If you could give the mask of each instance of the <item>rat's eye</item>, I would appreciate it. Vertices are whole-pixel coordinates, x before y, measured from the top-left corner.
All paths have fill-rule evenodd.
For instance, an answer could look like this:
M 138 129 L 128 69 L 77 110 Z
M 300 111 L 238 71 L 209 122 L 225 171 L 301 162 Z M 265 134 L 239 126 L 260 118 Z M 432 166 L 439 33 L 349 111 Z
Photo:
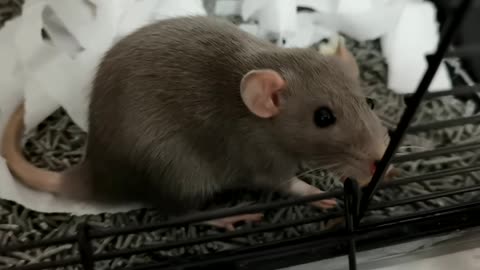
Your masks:
M 366 98 L 366 101 L 369 107 L 373 110 L 375 107 L 375 101 L 371 98 Z
M 314 113 L 314 121 L 316 125 L 317 126 L 322 128 L 327 127 L 335 123 L 336 119 L 332 112 L 329 108 L 325 107 L 319 107 Z

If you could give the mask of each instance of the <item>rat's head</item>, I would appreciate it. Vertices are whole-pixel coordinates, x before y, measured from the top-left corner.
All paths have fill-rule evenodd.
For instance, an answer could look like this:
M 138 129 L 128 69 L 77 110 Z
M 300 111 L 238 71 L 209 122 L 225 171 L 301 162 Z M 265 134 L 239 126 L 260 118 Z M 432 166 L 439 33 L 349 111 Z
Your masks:
M 344 177 L 353 177 L 364 186 L 370 180 L 377 162 L 381 159 L 389 142 L 388 132 L 373 110 L 374 102 L 362 93 L 358 77 L 358 68 L 355 61 L 351 55 L 340 54 L 329 56 L 323 56 L 312 50 L 289 49 L 274 53 L 275 64 L 270 68 L 252 70 L 243 76 L 241 87 L 241 93 L 243 101 L 251 113 L 264 120 L 263 122 L 272 130 L 273 140 L 282 148 L 302 161 L 316 167 L 328 169 Z

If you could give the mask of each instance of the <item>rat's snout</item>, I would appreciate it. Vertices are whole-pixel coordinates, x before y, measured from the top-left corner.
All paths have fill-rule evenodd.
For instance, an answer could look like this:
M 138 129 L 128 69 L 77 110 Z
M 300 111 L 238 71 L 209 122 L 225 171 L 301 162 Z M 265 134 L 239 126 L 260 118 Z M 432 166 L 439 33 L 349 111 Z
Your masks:
M 383 179 L 387 182 L 400 175 L 400 171 L 392 165 L 390 164 L 386 169 Z M 370 167 L 370 173 L 373 178 L 373 176 L 377 168 L 380 161 L 381 160 L 377 160 L 373 162 Z
M 377 168 L 380 161 L 381 160 L 374 160 L 374 161 L 370 163 L 369 169 L 369 173 L 368 177 L 357 179 L 361 187 L 368 185 L 376 171 Z M 400 175 L 400 171 L 392 165 L 391 164 L 386 168 L 383 179 L 382 181 L 386 181 L 387 182 Z
M 372 164 L 371 162 L 370 169 L 370 173 L 373 177 L 374 172 L 375 173 L 377 166 L 380 161 L 381 160 L 375 160 L 375 162 L 374 160 Z
M 390 164 L 386 170 L 385 175 L 386 180 L 390 180 L 391 177 L 396 176 L 397 176 L 398 170 L 393 167 L 394 166 Z M 371 176 L 373 176 L 377 168 L 380 161 L 381 160 L 375 160 L 370 166 L 370 172 Z

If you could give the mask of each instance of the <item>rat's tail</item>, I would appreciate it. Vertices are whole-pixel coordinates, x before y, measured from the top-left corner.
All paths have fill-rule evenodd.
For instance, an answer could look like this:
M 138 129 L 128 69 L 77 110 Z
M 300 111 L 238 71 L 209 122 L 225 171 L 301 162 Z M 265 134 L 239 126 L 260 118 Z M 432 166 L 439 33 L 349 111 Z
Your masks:
M 2 143 L 2 154 L 6 161 L 7 165 L 11 172 L 17 179 L 33 189 L 53 193 L 59 193 L 61 190 L 62 174 L 38 168 L 25 159 L 22 151 L 21 140 L 24 128 L 24 123 L 23 119 L 25 110 L 24 109 L 24 105 L 22 102 L 10 117 L 4 131 Z

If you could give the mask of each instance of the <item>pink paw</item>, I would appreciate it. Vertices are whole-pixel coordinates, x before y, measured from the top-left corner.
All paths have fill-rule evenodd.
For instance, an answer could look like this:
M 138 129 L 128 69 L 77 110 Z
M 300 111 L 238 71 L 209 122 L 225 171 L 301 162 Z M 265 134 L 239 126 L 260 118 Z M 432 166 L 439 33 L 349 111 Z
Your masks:
M 318 201 L 314 201 L 309 204 L 317 208 L 324 209 L 329 209 L 334 208 L 337 204 L 337 203 L 336 199 L 332 198 L 334 199 L 326 199 Z M 324 194 L 325 192 L 316 188 L 311 192 L 311 195 L 318 194 Z
M 333 208 L 337 205 L 337 201 L 334 199 L 325 199 L 327 200 L 316 201 L 309 203 L 313 206 L 317 208 L 324 209 L 329 209 Z
M 259 213 L 255 214 L 247 214 L 217 219 L 205 222 L 203 223 L 205 224 L 230 231 L 235 231 L 235 226 L 234 228 L 235 223 L 242 222 L 258 222 L 262 220 L 264 215 Z

